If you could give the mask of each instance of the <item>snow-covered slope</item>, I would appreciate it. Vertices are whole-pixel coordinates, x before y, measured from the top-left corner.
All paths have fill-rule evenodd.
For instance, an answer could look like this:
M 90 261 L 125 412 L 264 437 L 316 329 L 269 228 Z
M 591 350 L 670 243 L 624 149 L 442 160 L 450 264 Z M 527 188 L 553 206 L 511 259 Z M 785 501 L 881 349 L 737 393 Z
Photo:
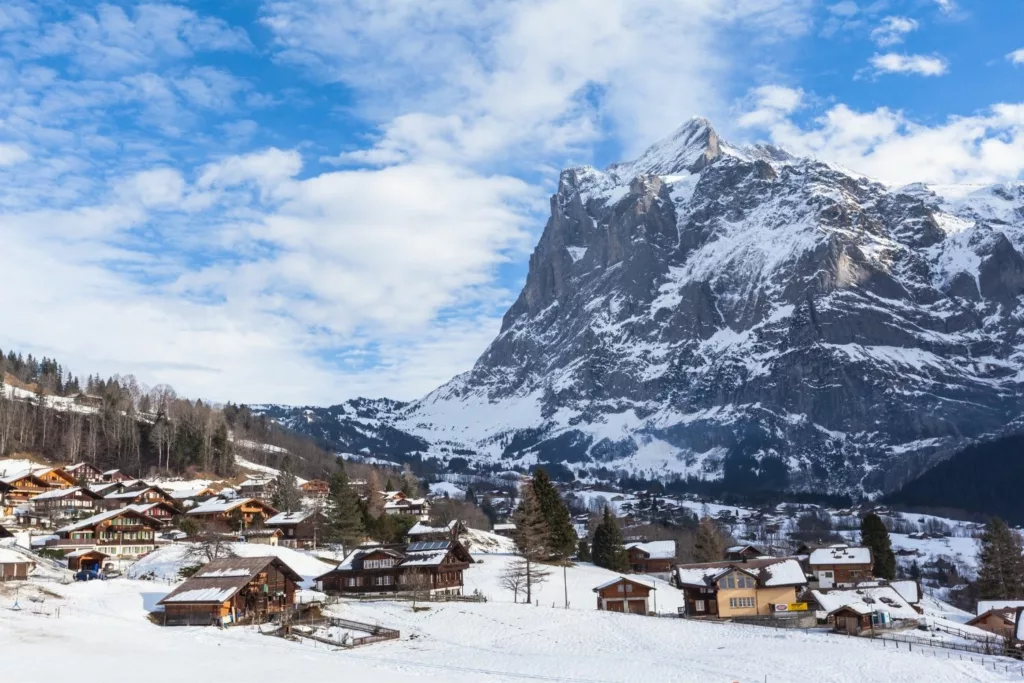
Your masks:
M 738 486 L 874 493 L 891 490 L 971 440 L 998 433 L 1023 413 L 1024 345 L 1020 337 L 1024 283 L 1024 183 L 971 187 L 887 186 L 833 165 L 766 146 L 738 149 L 721 140 L 705 119 L 694 119 L 630 163 L 563 170 L 523 291 L 505 316 L 500 333 L 471 370 L 412 404 L 360 400 L 327 409 L 263 409 L 291 427 L 321 437 L 345 451 L 388 457 L 420 454 L 508 466 L 558 463 L 599 480 L 627 473 L 660 478 L 678 475 L 730 480 Z

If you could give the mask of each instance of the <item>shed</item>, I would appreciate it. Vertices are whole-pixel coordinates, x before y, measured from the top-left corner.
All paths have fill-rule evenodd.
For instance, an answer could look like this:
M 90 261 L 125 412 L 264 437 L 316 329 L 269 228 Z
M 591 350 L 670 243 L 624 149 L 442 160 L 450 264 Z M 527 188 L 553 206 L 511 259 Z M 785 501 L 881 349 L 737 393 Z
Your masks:
M 850 635 L 857 635 L 872 628 L 872 612 L 870 608 L 860 603 L 845 605 L 829 613 L 828 618 L 834 625 L 834 630 L 846 633 Z
M 0 548 L 0 581 L 19 580 L 26 580 L 34 567 L 35 563 L 32 559 L 15 551 L 4 548 Z
M 159 602 L 164 608 L 164 625 L 208 625 L 233 623 L 244 620 L 257 619 L 289 610 L 295 603 L 295 594 L 302 577 L 278 557 L 253 557 L 249 558 L 225 558 L 210 562 Z
M 607 611 L 646 615 L 650 613 L 649 596 L 652 591 L 656 590 L 653 583 L 632 578 L 618 577 L 592 589 L 597 595 L 597 609 Z
M 109 555 L 98 550 L 92 549 L 81 549 L 69 553 L 65 556 L 68 561 L 68 569 L 74 571 L 86 570 L 91 571 L 99 571 L 102 567 L 105 560 L 109 559 Z

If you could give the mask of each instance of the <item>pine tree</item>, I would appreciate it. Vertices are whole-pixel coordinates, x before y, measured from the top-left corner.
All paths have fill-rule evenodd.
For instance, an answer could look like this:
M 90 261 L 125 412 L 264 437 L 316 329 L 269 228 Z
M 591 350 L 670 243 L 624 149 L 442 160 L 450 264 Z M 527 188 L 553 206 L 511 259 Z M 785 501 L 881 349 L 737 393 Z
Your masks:
M 539 504 L 547 529 L 547 545 L 550 556 L 562 559 L 568 558 L 576 548 L 578 537 L 572 524 L 569 512 L 560 494 L 544 469 L 539 468 L 535 471 L 531 487 Z
M 896 562 L 891 543 L 889 533 L 881 518 L 876 513 L 869 513 L 863 518 L 860 529 L 861 535 L 861 544 L 871 550 L 874 563 L 873 572 L 875 577 L 893 581 L 896 577 Z
M 516 530 L 513 538 L 519 555 L 523 557 L 524 563 L 526 602 L 532 602 L 532 588 L 544 575 L 545 570 L 535 567 L 536 563 L 549 557 L 550 551 L 548 544 L 548 529 L 538 500 L 531 484 L 524 487 L 521 502 L 514 516 Z
M 291 471 L 290 459 L 286 456 L 282 463 L 281 468 L 275 482 L 274 492 L 271 498 L 271 505 L 282 512 L 294 512 L 301 509 L 302 496 L 295 476 Z
M 329 508 L 326 535 L 331 541 L 343 543 L 346 547 L 358 543 L 365 534 L 365 526 L 358 496 L 349 484 L 348 476 L 343 468 L 333 475 L 329 483 L 327 502 Z
M 909 578 L 915 581 L 920 581 L 921 577 L 921 570 L 919 565 L 916 559 L 913 560 L 908 572 Z
M 617 520 L 606 505 L 603 514 L 602 519 L 595 531 L 591 553 L 594 565 L 618 572 L 625 572 L 629 570 L 628 555 L 624 547 L 622 535 Z
M 477 504 L 476 496 L 473 488 L 471 486 L 467 488 L 465 496 L 466 501 L 475 505 Z
M 981 540 L 979 555 L 978 586 L 980 599 L 1018 599 L 1024 597 L 1024 564 L 1020 539 L 1000 518 L 992 518 L 986 525 Z
M 698 563 L 721 561 L 724 556 L 724 541 L 722 533 L 715 522 L 708 517 L 704 517 L 699 523 L 694 542 L 694 561 Z
M 590 546 L 586 539 L 580 539 L 578 544 L 577 553 L 578 560 L 582 562 L 592 562 L 592 556 Z

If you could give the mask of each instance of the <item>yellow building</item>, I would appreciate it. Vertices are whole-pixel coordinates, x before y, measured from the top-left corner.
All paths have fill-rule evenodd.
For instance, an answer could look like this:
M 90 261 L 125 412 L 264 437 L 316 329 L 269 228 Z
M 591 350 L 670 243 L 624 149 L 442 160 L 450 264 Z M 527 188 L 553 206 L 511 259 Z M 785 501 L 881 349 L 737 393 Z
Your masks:
M 797 602 L 797 595 L 807 583 L 807 579 L 798 561 L 792 558 L 757 558 L 745 561 L 731 561 L 699 564 L 677 565 L 673 572 L 673 583 L 684 592 L 687 616 L 724 618 L 769 615 L 777 612 L 798 610 L 802 607 Z

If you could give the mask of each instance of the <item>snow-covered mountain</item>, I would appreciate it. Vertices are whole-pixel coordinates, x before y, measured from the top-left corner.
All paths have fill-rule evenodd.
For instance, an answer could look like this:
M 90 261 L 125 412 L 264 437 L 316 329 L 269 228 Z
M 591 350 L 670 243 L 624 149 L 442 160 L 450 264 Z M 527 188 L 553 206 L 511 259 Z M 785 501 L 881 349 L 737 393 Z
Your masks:
M 657 478 L 691 476 L 735 482 L 736 486 L 869 493 L 892 490 L 971 440 L 1001 432 L 1022 414 L 1024 289 L 1024 184 L 936 187 L 919 184 L 895 188 L 819 160 L 795 157 L 771 145 L 737 148 L 721 140 L 705 119 L 694 119 L 629 163 L 563 170 L 523 291 L 505 316 L 500 333 L 471 370 L 413 403 L 359 400 L 326 409 L 263 407 L 268 413 L 294 428 L 326 439 L 342 450 L 398 457 L 416 453 L 500 468 L 560 462 L 580 475 L 607 478 L 625 473 Z

